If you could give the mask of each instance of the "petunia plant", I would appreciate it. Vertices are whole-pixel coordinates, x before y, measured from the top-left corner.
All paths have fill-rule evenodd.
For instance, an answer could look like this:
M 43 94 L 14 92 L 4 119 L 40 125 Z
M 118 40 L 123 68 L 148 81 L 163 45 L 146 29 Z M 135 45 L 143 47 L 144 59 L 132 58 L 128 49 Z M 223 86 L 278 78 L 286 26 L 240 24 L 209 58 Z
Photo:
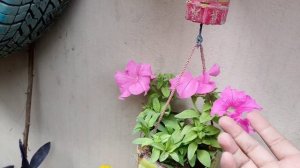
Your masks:
M 220 130 L 217 125 L 219 117 L 226 115 L 232 118 L 244 129 L 250 134 L 253 130 L 248 120 L 244 117 L 246 113 L 261 109 L 254 99 L 242 91 L 239 91 L 230 87 L 226 87 L 222 92 L 218 92 L 214 78 L 220 74 L 220 68 L 216 63 L 210 70 L 201 72 L 199 76 L 194 76 L 189 72 L 185 72 L 180 75 L 176 76 L 172 74 L 157 74 L 155 77 L 150 64 L 140 64 L 130 60 L 124 71 L 120 71 L 115 74 L 115 79 L 121 93 L 119 98 L 123 100 L 131 95 L 145 94 L 147 100 L 143 106 L 141 111 L 137 117 L 136 124 L 133 131 L 141 136 L 132 142 L 138 145 L 139 163 L 140 167 L 149 168 L 161 167 L 172 168 L 177 168 L 182 167 L 186 168 L 193 167 L 217 167 L 218 157 L 221 150 L 220 146 L 217 141 Z M 193 106 L 180 111 L 176 107 L 176 103 L 181 101 L 190 101 Z M 177 93 L 169 104 L 169 98 L 175 92 Z

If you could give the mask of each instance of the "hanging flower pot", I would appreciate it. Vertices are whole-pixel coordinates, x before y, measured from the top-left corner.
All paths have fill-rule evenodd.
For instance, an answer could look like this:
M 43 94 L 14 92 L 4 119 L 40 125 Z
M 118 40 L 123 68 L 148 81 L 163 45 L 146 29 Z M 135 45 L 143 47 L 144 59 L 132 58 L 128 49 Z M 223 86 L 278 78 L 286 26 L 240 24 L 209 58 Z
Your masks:
M 123 100 L 132 95 L 138 95 L 143 94 L 147 99 L 141 111 L 137 117 L 134 132 L 141 136 L 132 142 L 137 145 L 138 163 L 139 168 L 217 168 L 220 158 L 221 148 L 217 139 L 220 132 L 218 125 L 219 117 L 226 116 L 230 117 L 242 127 L 248 133 L 254 131 L 245 115 L 254 110 L 262 110 L 256 101 L 244 92 L 228 87 L 221 92 L 217 92 L 217 86 L 213 78 L 220 76 L 220 67 L 216 64 L 207 70 L 202 43 L 203 39 L 201 35 L 203 24 L 222 24 L 225 22 L 228 10 L 229 0 L 189 0 L 187 3 L 187 19 L 201 24 L 196 44 L 193 49 L 180 73 L 176 76 L 168 73 L 154 75 L 151 65 L 129 61 L 124 71 L 118 71 L 115 75 L 115 79 L 121 93 L 119 99 Z M 187 67 L 190 62 L 196 50 L 199 50 L 202 63 L 202 71 L 195 76 L 190 72 L 187 71 Z M 190 101 L 191 107 L 187 107 L 183 110 L 179 110 L 175 104 L 179 101 Z
M 2 0 L 0 3 L 0 58 L 4 57 L 17 50 L 18 50 L 35 41 L 52 22 L 55 17 L 62 11 L 69 0 Z
M 229 4 L 230 0 L 189 0 L 187 1 L 186 10 L 186 19 L 195 22 L 208 25 L 220 25 L 225 23 L 227 17 Z
M 138 168 L 168 168 L 168 165 L 166 165 L 157 161 L 158 162 L 153 163 L 151 160 L 151 153 L 146 153 L 150 151 L 144 150 L 142 148 L 138 148 L 138 156 L 139 154 L 138 163 Z M 221 153 L 217 153 L 213 160 L 210 162 L 212 162 L 210 168 L 217 168 L 220 166 L 219 162 L 220 164 Z M 195 167 L 200 168 L 204 167 L 198 160 L 195 164 Z M 180 165 L 176 166 L 178 167 L 171 167 L 174 168 L 191 168 L 191 166 L 190 165 L 186 165 L 183 167 Z

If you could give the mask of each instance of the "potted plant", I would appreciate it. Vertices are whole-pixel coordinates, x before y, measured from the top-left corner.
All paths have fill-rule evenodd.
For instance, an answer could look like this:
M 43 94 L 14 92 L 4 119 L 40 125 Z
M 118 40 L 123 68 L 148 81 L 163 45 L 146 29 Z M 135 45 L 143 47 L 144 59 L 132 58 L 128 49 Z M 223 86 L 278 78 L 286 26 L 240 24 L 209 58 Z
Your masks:
M 206 167 L 217 168 L 220 156 L 221 148 L 217 140 L 220 130 L 217 124 L 220 116 L 226 115 L 231 117 L 238 123 L 248 132 L 252 132 L 252 128 L 247 119 L 243 117 L 247 112 L 262 109 L 251 97 L 244 92 L 228 87 L 221 92 L 216 91 L 216 84 L 211 78 L 220 75 L 220 67 L 216 64 L 206 72 L 205 62 L 202 58 L 203 64 L 203 71 L 199 76 L 195 77 L 189 72 L 182 71 L 180 75 L 176 76 L 168 73 L 154 75 L 150 64 L 139 64 L 134 61 L 129 61 L 124 71 L 120 71 L 115 74 L 115 79 L 121 93 L 119 99 L 123 100 L 131 95 L 138 95 L 144 93 L 147 99 L 142 108 L 142 110 L 137 117 L 134 132 L 141 136 L 132 142 L 138 146 L 139 168 L 154 168 L 158 167 L 169 168 L 175 168 Z M 191 106 L 179 111 L 176 104 L 182 101 L 190 101 Z

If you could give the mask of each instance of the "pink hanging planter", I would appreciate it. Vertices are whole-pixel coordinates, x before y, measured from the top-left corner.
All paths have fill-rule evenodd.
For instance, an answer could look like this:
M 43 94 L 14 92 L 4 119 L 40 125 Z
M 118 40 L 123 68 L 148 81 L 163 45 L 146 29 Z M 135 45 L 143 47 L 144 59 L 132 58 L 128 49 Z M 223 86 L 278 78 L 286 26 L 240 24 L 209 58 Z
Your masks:
M 229 5 L 230 0 L 188 0 L 186 3 L 186 19 L 191 21 L 194 22 L 203 24 L 208 25 L 221 25 L 225 23 L 227 17 Z

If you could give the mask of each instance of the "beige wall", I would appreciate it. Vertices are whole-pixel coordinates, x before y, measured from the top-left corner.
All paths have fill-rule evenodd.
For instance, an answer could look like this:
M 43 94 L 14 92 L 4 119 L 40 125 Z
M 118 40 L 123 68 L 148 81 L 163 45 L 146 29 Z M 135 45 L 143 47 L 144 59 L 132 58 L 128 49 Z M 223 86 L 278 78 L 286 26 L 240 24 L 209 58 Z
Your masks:
M 77 168 L 92 168 L 104 163 L 110 164 L 115 168 L 130 168 L 135 167 L 135 146 L 130 143 L 134 137 L 131 131 L 142 102 L 139 97 L 132 97 L 123 102 L 117 99 L 118 91 L 113 79 L 115 71 L 124 67 L 127 61 L 131 59 L 152 64 L 156 72 L 178 72 L 191 48 L 197 33 L 198 25 L 184 20 L 184 0 L 78 0 L 73 2 L 65 14 L 37 44 L 36 53 L 36 69 L 30 149 L 34 151 L 45 142 L 49 140 L 53 145 L 49 156 L 42 167 Z M 204 31 L 204 42 L 208 64 L 219 63 L 222 68 L 222 74 L 218 79 L 219 88 L 222 89 L 229 84 L 236 88 L 246 90 L 264 107 L 263 113 L 271 122 L 277 128 L 300 147 L 300 91 L 299 87 L 300 79 L 300 21 L 300 1 L 296 0 L 232 0 L 228 21 L 224 26 L 205 26 Z M 26 78 L 26 56 L 23 52 L 0 61 L 0 167 L 12 163 L 19 165 L 19 154 L 17 146 L 18 139 L 22 136 L 25 100 Z M 190 69 L 195 73 L 200 71 L 199 57 L 195 57 Z

